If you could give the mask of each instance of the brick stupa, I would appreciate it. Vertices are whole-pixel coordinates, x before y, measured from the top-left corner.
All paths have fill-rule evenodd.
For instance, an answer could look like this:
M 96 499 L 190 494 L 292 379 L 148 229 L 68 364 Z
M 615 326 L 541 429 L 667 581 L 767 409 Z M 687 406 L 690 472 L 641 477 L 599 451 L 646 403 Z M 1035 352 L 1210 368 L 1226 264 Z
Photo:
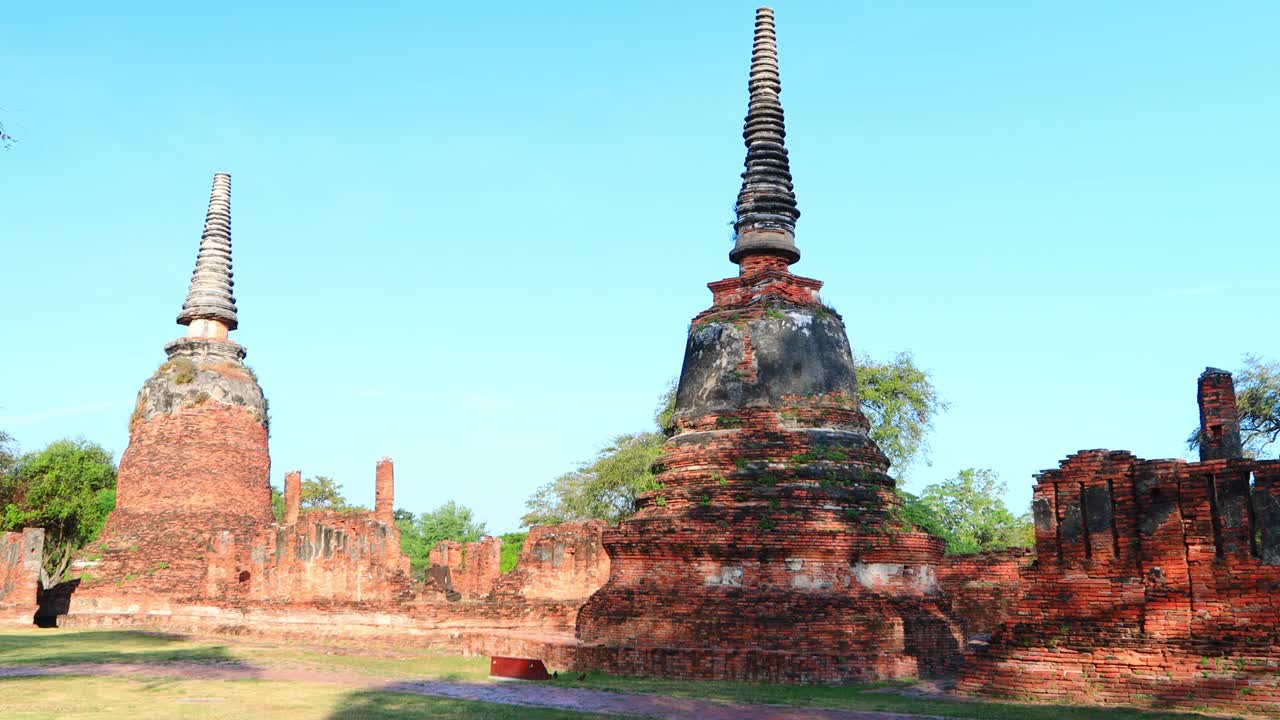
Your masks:
M 713 306 L 694 317 L 689 333 L 670 436 L 655 467 L 659 489 L 642 495 L 636 515 L 605 535 L 604 543 L 612 562 L 609 582 L 586 603 L 576 624 L 583 658 L 604 670 L 627 674 L 779 681 L 819 681 L 916 676 L 954 663 L 960 651 L 960 635 L 946 614 L 934 577 L 945 543 L 905 522 L 887 459 L 869 436 L 868 420 L 860 409 L 853 359 L 842 318 L 818 299 L 819 281 L 793 275 L 788 268 L 800 258 L 794 235 L 798 212 L 788 163 L 772 10 L 764 7 L 757 12 L 744 135 L 747 151 L 730 260 L 739 265 L 739 276 L 711 283 Z
M 109 516 L 101 538 L 85 557 L 91 568 L 77 595 L 94 594 L 94 586 L 113 580 L 121 589 L 181 596 L 194 592 L 205 580 L 204 556 L 211 532 L 228 531 L 247 538 L 273 521 L 270 503 L 267 401 L 252 371 L 243 364 L 245 350 L 227 337 L 239 324 L 232 289 L 230 203 L 230 176 L 216 173 L 201 241 L 188 295 L 176 322 L 189 327 L 188 334 L 166 345 L 167 361 L 142 385 L 130 423 L 130 441 L 119 466 L 117 506 Z

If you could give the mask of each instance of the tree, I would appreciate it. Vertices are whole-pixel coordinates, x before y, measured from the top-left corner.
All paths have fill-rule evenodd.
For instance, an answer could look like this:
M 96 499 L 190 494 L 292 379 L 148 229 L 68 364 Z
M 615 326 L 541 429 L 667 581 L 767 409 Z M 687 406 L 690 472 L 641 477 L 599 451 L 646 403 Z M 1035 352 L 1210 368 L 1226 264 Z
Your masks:
M 1014 547 L 1027 547 L 1034 544 L 1034 527 L 1028 514 L 1018 517 L 1008 510 L 1003 500 L 1007 487 L 993 470 L 969 468 L 961 471 L 956 477 L 926 487 L 918 498 L 905 494 L 905 514 L 910 521 L 946 540 L 948 554 L 970 553 Z
M 0 531 L 13 531 L 28 527 L 42 527 L 46 532 L 42 584 L 47 588 L 61 582 L 75 552 L 99 536 L 108 514 L 115 506 L 117 471 L 110 452 L 88 441 L 63 439 L 52 443 L 43 450 L 22 455 L 8 475 L 0 479 Z
M 593 460 L 541 487 L 525 504 L 530 511 L 523 516 L 522 523 L 528 526 L 599 519 L 614 524 L 634 513 L 638 494 L 657 487 L 651 467 L 660 455 L 666 436 L 655 431 L 617 436 L 598 452 Z
M 17 462 L 17 447 L 12 437 L 0 429 L 0 487 L 2 487 L 3 480 L 10 475 Z
M 472 510 L 451 500 L 435 510 L 415 516 L 407 510 L 395 510 L 395 523 L 401 532 L 401 551 L 410 557 L 412 574 L 419 578 L 429 565 L 430 550 L 445 539 L 463 543 L 479 541 L 486 533 L 485 523 L 476 521 Z
M 523 548 L 524 543 L 528 536 L 528 532 L 516 532 L 514 533 L 506 533 L 500 536 L 501 543 L 500 572 L 504 574 L 516 568 Z
M 1269 452 L 1268 448 L 1280 438 L 1280 362 L 1267 362 L 1254 355 L 1248 354 L 1243 357 L 1244 368 L 1238 371 L 1234 376 L 1242 445 L 1247 457 L 1265 457 Z M 1188 438 L 1188 449 L 1199 450 L 1200 431 L 1197 427 Z
M 871 428 L 871 437 L 890 460 L 900 481 L 905 478 L 907 469 L 917 460 L 927 460 L 927 434 L 932 430 L 934 418 L 949 406 L 935 391 L 927 372 L 917 367 L 910 352 L 899 352 L 888 362 L 878 362 L 864 353 L 855 359 L 855 372 L 862 411 L 867 415 Z
M 342 493 L 340 484 L 332 478 L 325 476 L 301 479 L 300 506 L 301 511 L 320 510 L 332 510 L 340 512 L 349 512 L 368 509 L 361 506 L 351 505 Z

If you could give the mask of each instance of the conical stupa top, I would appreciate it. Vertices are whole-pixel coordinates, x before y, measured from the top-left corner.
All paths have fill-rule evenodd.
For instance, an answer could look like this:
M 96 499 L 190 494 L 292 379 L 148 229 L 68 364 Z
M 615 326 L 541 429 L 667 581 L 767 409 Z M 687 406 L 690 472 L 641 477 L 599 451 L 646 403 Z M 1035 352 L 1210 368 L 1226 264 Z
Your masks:
M 736 203 L 736 221 L 737 243 L 729 258 L 736 263 L 747 252 L 769 252 L 786 255 L 792 263 L 799 259 L 799 252 L 794 243 L 795 222 L 799 217 L 785 145 L 784 115 L 779 96 L 781 90 L 773 12 L 772 8 L 762 7 L 757 10 L 754 41 L 749 83 L 749 108 L 745 121 L 743 135 L 747 149 L 742 187 Z
M 230 210 L 230 175 L 218 172 L 214 178 L 204 229 L 188 294 L 176 322 L 188 326 L 196 319 L 211 319 L 226 325 L 229 331 L 237 328 L 237 312 L 233 294 Z

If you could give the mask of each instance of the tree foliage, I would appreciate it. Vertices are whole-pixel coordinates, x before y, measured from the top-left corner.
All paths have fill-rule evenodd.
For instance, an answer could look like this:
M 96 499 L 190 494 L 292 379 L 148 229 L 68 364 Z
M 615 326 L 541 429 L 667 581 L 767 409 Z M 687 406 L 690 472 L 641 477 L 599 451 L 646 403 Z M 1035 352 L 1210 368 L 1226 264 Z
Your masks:
M 614 524 L 634 513 L 636 500 L 640 493 L 657 487 L 652 470 L 653 463 L 659 457 L 674 415 L 676 384 L 672 381 L 659 397 L 654 413 L 654 430 L 637 433 L 619 435 L 598 451 L 595 457 L 538 489 L 525 503 L 528 511 L 521 519 L 525 526 L 542 525 L 598 519 Z
M 304 511 L 317 510 L 332 510 L 340 512 L 349 512 L 367 510 L 367 508 L 349 503 L 343 494 L 339 483 L 330 477 L 324 476 L 301 479 L 300 504 L 300 510 Z
M 513 533 L 507 533 L 500 536 L 501 544 L 500 572 L 504 574 L 516 568 L 523 548 L 524 543 L 528 536 L 528 532 L 517 532 Z
M 859 355 L 855 362 L 855 372 L 858 384 L 861 409 L 868 416 L 872 437 L 891 462 L 900 482 L 913 462 L 928 459 L 927 435 L 932 430 L 934 418 L 948 407 L 932 385 L 928 372 L 917 367 L 910 352 L 899 352 L 888 362 L 879 362 L 867 355 Z
M 440 541 L 451 540 L 462 543 L 479 541 L 486 533 L 486 524 L 476 520 L 471 509 L 450 500 L 435 510 L 415 515 L 410 511 L 399 509 L 395 511 L 395 522 L 401 533 L 401 550 L 410 558 L 412 574 L 419 578 L 429 565 L 429 553 Z
M 1244 355 L 1243 368 L 1234 374 L 1237 403 L 1243 449 L 1247 457 L 1262 458 L 1275 451 L 1272 446 L 1280 437 L 1280 362 L 1265 361 L 1254 355 Z M 1188 447 L 1192 450 L 1199 450 L 1200 429 L 1196 428 L 1188 438 Z
M 1034 545 L 1034 526 L 1028 513 L 1017 517 L 1008 509 L 1003 500 L 1007 487 L 993 470 L 969 468 L 961 471 L 957 476 L 926 487 L 918 497 L 904 493 L 906 519 L 946 540 L 948 554 L 960 554 Z
M 9 472 L 0 477 L 0 531 L 16 531 L 26 527 L 40 527 L 46 530 L 43 582 L 47 588 L 60 582 L 73 555 L 77 550 L 98 537 L 108 514 L 115 506 L 117 471 L 110 452 L 89 441 L 64 439 L 52 443 L 42 450 L 25 454 L 10 463 Z
M 616 523 L 634 513 L 636 498 L 640 493 L 657 487 L 651 467 L 660 455 L 666 437 L 661 433 L 652 431 L 618 436 L 598 452 L 595 458 L 538 489 L 526 503 L 529 512 L 522 517 L 522 523 L 528 526 L 599 519 L 611 523 Z

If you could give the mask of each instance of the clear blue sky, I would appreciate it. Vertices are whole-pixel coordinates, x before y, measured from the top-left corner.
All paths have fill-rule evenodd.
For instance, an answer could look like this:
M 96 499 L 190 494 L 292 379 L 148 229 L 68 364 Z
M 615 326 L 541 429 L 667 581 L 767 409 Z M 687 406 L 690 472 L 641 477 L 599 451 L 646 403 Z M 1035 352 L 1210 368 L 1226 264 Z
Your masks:
M 679 372 L 688 319 L 711 302 L 705 283 L 731 275 L 729 222 L 737 189 L 754 3 L 328 3 L 272 9 L 259 2 L 11 4 L 0 23 L 0 120 L 20 142 L 0 155 L 0 425 L 30 450 L 61 436 L 83 436 L 122 453 L 135 392 L 164 357 L 193 263 L 213 172 L 232 173 L 235 267 L 243 344 L 272 404 L 272 482 L 290 468 L 337 477 L 354 501 L 371 502 L 375 459 L 396 458 L 398 505 L 423 511 L 451 498 L 475 508 L 492 531 L 514 529 L 530 492 L 594 452 L 609 435 L 646 428 L 660 389 Z M 853 347 L 879 357 L 910 349 L 952 405 L 932 435 L 932 465 L 907 469 L 911 489 L 972 466 L 995 468 L 1009 485 L 1011 505 L 1026 508 L 1034 472 L 1081 448 L 1126 448 L 1148 457 L 1179 456 L 1196 419 L 1194 379 L 1207 364 L 1235 368 L 1246 351 L 1280 358 L 1273 306 L 1280 254 L 1279 3 L 960 2 L 777 2 L 784 103 L 799 204 L 799 273 L 825 280 L 824 296 L 844 314 Z

